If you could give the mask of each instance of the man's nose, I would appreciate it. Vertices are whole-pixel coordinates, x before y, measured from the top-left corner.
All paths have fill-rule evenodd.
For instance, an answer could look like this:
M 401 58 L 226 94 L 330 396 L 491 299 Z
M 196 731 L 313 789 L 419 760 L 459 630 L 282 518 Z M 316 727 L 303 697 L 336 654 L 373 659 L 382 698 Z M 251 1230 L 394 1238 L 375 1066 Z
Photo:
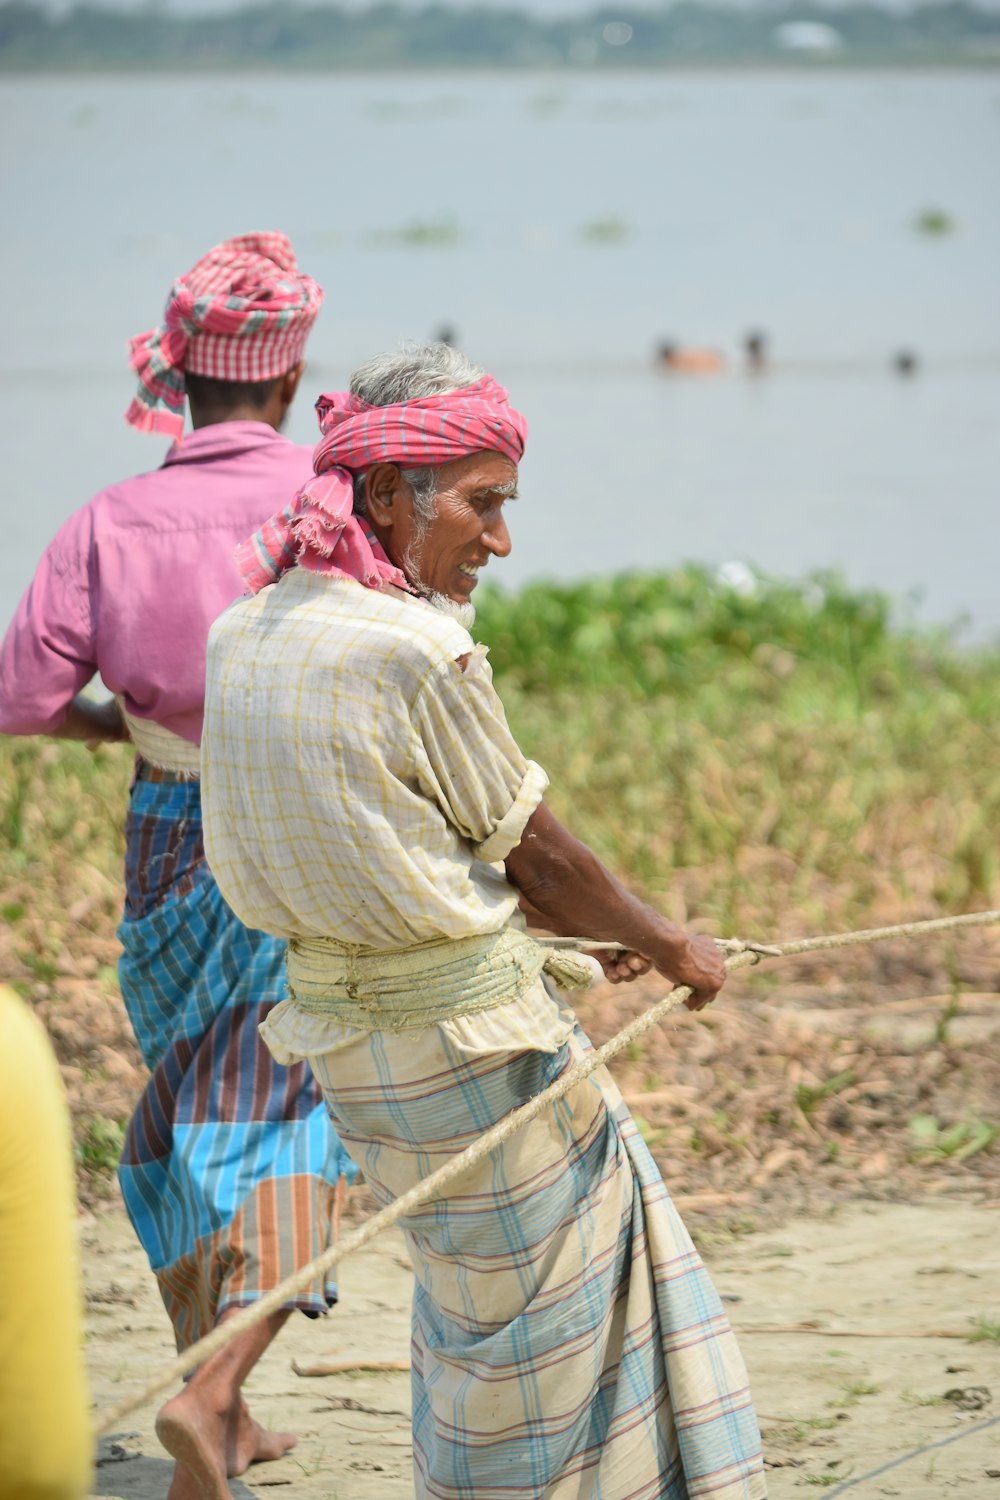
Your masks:
M 482 542 L 493 555 L 502 558 L 510 554 L 512 545 L 509 531 L 503 514 L 499 511 L 489 518 L 482 534 Z

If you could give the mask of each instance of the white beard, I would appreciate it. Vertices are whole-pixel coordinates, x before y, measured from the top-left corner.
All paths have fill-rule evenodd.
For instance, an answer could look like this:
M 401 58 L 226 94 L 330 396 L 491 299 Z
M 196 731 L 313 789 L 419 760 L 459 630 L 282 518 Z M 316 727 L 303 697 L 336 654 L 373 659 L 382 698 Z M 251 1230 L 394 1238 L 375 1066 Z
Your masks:
M 425 589 L 421 588 L 421 597 L 435 610 L 453 619 L 467 630 L 471 631 L 475 618 L 475 607 L 471 601 L 460 603 L 436 591 Z
M 475 608 L 471 601 L 459 603 L 425 585 L 421 577 L 414 555 L 414 544 L 412 543 L 402 558 L 402 569 L 409 582 L 418 592 L 423 600 L 437 611 L 453 619 L 467 630 L 471 631 L 475 618 Z M 413 542 L 421 542 L 427 528 L 426 522 Z

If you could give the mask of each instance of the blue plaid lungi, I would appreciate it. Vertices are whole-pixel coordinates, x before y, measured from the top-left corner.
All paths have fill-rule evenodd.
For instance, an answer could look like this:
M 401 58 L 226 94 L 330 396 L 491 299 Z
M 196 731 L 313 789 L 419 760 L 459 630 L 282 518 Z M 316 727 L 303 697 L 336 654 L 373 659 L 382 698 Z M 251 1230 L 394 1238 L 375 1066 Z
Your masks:
M 603 1067 L 448 1188 L 446 1195 L 400 1219 L 417 1275 L 412 1321 L 414 1481 L 418 1500 L 762 1500 L 766 1495 L 760 1437 L 745 1367 L 719 1297 L 611 1075 Z M 414 1030 L 365 1033 L 325 1021 L 290 1000 L 264 1028 L 268 1044 L 280 1059 L 308 1057 L 327 1097 L 338 1132 L 381 1204 L 396 1199 L 554 1081 L 591 1047 L 570 1017 L 559 1032 L 557 1002 L 538 982 L 512 1005 Z M 527 1049 L 516 1041 L 531 1019 L 542 1046 Z
M 122 993 L 134 1032 L 151 1076 L 129 1125 L 119 1175 L 126 1207 L 158 1281 L 180 1350 L 210 1330 L 224 1310 L 252 1302 L 332 1243 L 339 1188 L 356 1174 L 330 1123 L 322 1095 L 306 1063 L 276 1065 L 258 1035 L 258 1025 L 286 994 L 283 942 L 242 925 L 225 903 L 205 861 L 198 781 L 154 782 L 139 778 L 133 786 L 126 828 L 126 906 L 118 934 L 124 950 L 119 969 Z M 310 1286 L 287 1305 L 313 1314 L 324 1312 L 337 1299 L 335 1282 Z

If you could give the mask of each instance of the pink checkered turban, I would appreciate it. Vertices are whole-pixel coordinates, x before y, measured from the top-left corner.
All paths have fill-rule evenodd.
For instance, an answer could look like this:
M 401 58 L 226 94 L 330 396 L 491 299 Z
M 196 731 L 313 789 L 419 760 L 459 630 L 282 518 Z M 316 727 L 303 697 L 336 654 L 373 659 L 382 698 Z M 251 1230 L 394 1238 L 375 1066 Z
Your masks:
M 386 582 L 408 589 L 406 577 L 391 562 L 363 517 L 353 515 L 353 476 L 381 462 L 392 462 L 408 468 L 439 465 L 482 450 L 498 451 L 517 463 L 523 454 L 528 428 L 524 417 L 509 405 L 508 392 L 488 375 L 471 385 L 453 392 L 386 406 L 371 406 L 349 392 L 321 395 L 316 407 L 323 436 L 314 453 L 315 476 L 298 493 L 292 502 L 235 551 L 237 566 L 250 591 L 257 592 L 296 565 L 312 571 L 353 578 L 373 589 Z
M 184 432 L 185 372 L 226 381 L 255 382 L 278 378 L 298 362 L 325 295 L 315 281 L 299 271 L 289 239 L 281 232 L 262 232 L 235 237 L 215 247 L 173 284 L 161 325 L 130 340 L 130 362 L 140 378 L 137 391 L 125 419 L 140 430 L 161 432 L 176 438 Z

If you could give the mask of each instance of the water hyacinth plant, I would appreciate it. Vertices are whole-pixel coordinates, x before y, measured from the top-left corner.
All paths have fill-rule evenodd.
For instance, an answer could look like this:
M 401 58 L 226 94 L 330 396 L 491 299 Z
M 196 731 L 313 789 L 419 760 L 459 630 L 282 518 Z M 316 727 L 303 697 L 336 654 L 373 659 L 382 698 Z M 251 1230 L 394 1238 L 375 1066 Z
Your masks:
M 867 922 L 874 907 L 889 919 L 905 910 L 928 914 L 998 901 L 998 859 L 994 832 L 1000 809 L 1000 775 L 995 748 L 1000 709 L 1000 649 L 960 652 L 945 632 L 892 629 L 888 601 L 876 592 L 852 590 L 831 574 L 794 584 L 758 579 L 755 587 L 735 586 L 706 568 L 689 567 L 670 573 L 527 586 L 515 597 L 484 588 L 477 595 L 477 633 L 486 643 L 514 731 L 553 778 L 552 800 L 611 863 L 656 898 L 683 890 L 686 906 L 737 931 L 752 922 L 754 930 Z

